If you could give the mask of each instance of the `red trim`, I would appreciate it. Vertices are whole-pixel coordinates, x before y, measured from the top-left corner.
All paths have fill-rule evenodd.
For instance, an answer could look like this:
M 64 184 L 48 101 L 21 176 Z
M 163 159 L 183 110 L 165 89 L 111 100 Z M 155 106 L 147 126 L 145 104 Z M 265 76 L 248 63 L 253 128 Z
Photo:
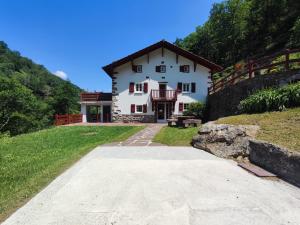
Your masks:
M 129 85 L 129 93 L 133 93 L 134 91 L 134 82 L 130 82 Z
M 194 93 L 196 92 L 196 83 L 192 82 L 191 85 L 191 92 Z
M 183 110 L 183 103 L 181 101 L 179 104 L 179 112 L 182 112 Z
M 177 85 L 177 89 L 178 93 L 181 93 L 182 91 L 182 82 L 178 82 Z
M 131 113 L 135 113 L 135 104 L 131 104 Z
M 148 84 L 149 83 L 145 82 L 143 87 L 144 89 L 144 93 L 148 93 Z

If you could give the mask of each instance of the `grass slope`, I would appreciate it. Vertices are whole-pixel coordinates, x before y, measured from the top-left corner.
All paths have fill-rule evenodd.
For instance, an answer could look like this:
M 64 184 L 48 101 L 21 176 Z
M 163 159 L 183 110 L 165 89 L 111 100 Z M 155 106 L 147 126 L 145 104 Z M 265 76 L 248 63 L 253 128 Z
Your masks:
M 98 145 L 105 143 L 124 140 L 144 127 L 132 126 L 104 127 L 86 127 L 74 126 L 72 127 L 58 127 L 18 136 L 10 138 L 4 138 L 0 139 L 0 222 L 18 207 L 25 203 L 30 198 L 44 187 L 68 167 L 85 154 Z
M 285 111 L 281 112 L 271 112 L 259 114 L 246 114 L 234 116 L 226 117 L 217 120 L 217 123 L 234 124 L 255 125 L 259 125 L 261 128 L 257 135 L 257 139 L 264 140 L 272 143 L 277 144 L 292 150 L 300 152 L 300 108 L 295 108 L 293 109 L 289 109 Z
M 163 127 L 157 135 L 155 136 L 153 141 L 159 143 L 160 143 L 171 146 L 190 146 L 191 141 L 193 136 L 196 135 L 199 128 L 195 127 L 189 128 L 166 127 Z

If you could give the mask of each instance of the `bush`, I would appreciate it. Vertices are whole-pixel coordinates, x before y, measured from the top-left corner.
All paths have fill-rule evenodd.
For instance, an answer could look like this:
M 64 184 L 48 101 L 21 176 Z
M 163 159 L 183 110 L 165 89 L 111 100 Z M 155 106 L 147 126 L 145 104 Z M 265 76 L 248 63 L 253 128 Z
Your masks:
M 273 88 L 269 89 L 261 90 L 251 95 L 244 100 L 240 102 L 239 106 L 239 110 L 244 113 L 257 113 L 269 111 L 279 111 L 292 107 L 300 106 L 300 82 L 296 83 L 287 85 L 281 88 Z
M 192 116 L 196 116 L 194 117 L 203 119 L 203 116 L 205 108 L 205 104 L 204 104 L 201 102 L 193 102 L 195 103 L 190 103 L 188 108 L 186 112 L 185 110 L 183 114 L 185 115 Z

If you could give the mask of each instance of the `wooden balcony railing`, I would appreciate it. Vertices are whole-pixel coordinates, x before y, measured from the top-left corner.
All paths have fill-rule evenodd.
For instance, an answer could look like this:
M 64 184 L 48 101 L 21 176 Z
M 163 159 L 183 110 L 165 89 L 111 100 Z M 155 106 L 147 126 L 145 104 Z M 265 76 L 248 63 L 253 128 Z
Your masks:
M 176 101 L 177 99 L 177 91 L 175 90 L 151 90 L 151 100 L 154 101 Z
M 80 96 L 81 101 L 85 102 L 88 101 L 100 101 L 100 94 L 102 93 L 98 93 L 97 92 L 93 93 L 81 93 Z
M 292 69 L 300 69 L 300 49 L 294 49 L 292 50 L 285 50 L 281 52 L 254 60 L 249 60 L 247 64 L 239 66 L 241 68 L 237 68 L 227 75 L 213 83 L 211 85 L 208 89 L 208 94 L 212 94 L 221 90 L 227 87 L 235 84 L 243 80 L 247 79 L 251 79 L 255 77 L 255 76 L 269 74 L 278 71 L 278 72 L 291 70 Z

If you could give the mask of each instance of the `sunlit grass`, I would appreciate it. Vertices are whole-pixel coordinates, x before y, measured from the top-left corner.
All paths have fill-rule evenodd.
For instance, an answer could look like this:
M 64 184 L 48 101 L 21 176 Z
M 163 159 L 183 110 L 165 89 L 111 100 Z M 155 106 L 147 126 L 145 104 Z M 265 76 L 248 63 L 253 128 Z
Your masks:
M 285 111 L 281 112 L 272 112 L 257 114 L 246 114 L 234 116 L 227 117 L 217 120 L 217 123 L 253 125 L 259 125 L 261 129 L 260 130 L 257 135 L 257 139 L 264 140 L 276 144 L 280 145 L 294 151 L 300 151 L 300 108 L 295 108 L 293 109 L 289 109 Z
M 58 175 L 80 158 L 98 145 L 110 142 L 124 140 L 136 132 L 144 128 L 137 126 L 120 126 L 116 127 L 86 126 L 75 126 L 71 127 L 58 127 L 13 137 L 0 139 L 0 221 L 48 184 Z

